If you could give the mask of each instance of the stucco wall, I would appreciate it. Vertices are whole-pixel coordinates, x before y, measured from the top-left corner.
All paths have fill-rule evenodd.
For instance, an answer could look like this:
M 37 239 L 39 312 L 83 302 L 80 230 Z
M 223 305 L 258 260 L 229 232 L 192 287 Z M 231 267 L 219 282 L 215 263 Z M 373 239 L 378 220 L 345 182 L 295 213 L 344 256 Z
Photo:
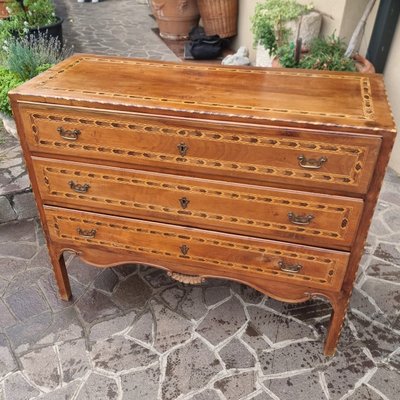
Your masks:
M 368 1 L 369 0 L 337 0 L 333 1 L 323 0 L 316 0 L 312 1 L 306 0 L 297 0 L 303 4 L 307 4 L 312 3 L 316 9 L 323 14 L 322 35 L 327 36 L 333 33 L 347 40 L 349 39 Z M 255 5 L 263 0 L 239 0 L 239 10 L 238 35 L 234 42 L 234 49 L 244 45 L 250 50 L 250 60 L 255 61 L 255 51 L 253 47 L 253 36 L 251 32 L 251 17 L 254 13 Z M 377 8 L 379 1 L 378 1 L 373 11 L 369 17 L 360 53 L 365 55 L 375 18 Z
M 384 77 L 387 89 L 389 99 L 398 130 L 400 126 L 400 19 L 394 36 L 386 66 L 384 72 Z M 396 141 L 390 162 L 390 166 L 400 174 L 400 134 Z
M 250 58 L 253 62 L 255 59 L 255 51 L 253 47 L 253 36 L 251 32 L 251 17 L 254 13 L 255 6 L 258 2 L 262 2 L 262 0 L 239 0 L 239 8 L 238 35 L 234 42 L 234 48 L 237 48 L 241 46 L 246 46 L 250 52 Z M 305 4 L 313 3 L 315 8 L 324 15 L 322 29 L 322 34 L 330 34 L 335 31 L 339 33 L 343 14 L 347 0 L 337 0 L 333 1 L 321 0 L 307 1 L 309 0 L 298 0 L 300 3 Z

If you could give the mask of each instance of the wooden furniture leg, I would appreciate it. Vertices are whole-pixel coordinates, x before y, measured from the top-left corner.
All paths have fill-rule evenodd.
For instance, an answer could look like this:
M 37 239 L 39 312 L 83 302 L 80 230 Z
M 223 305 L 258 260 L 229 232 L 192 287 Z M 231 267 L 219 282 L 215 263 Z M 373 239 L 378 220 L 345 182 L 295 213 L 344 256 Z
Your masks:
M 68 275 L 63 254 L 62 252 L 60 253 L 56 252 L 53 248 L 49 248 L 49 251 L 52 264 L 61 299 L 65 301 L 69 301 L 72 296 L 70 284 Z
M 337 305 L 333 305 L 333 310 L 331 316 L 330 322 L 326 339 L 324 349 L 324 354 L 327 356 L 332 356 L 335 354 L 337 345 L 340 335 L 346 313 L 348 303 L 343 300 L 335 304 Z

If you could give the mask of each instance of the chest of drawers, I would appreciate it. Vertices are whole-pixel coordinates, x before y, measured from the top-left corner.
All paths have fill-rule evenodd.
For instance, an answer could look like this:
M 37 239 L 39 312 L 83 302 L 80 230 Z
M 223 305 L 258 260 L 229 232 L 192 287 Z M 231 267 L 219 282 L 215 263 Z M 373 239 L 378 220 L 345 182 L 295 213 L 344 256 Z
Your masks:
M 375 75 L 289 70 L 234 68 L 81 55 L 76 55 L 9 93 L 15 118 L 61 296 L 65 301 L 72 297 L 62 251 L 74 251 L 94 266 L 105 267 L 127 262 L 146 263 L 166 270 L 175 278 L 184 282 L 199 282 L 208 277 L 231 279 L 247 284 L 272 297 L 286 302 L 301 302 L 321 295 L 332 303 L 333 312 L 325 346 L 325 355 L 334 354 L 368 230 L 395 136 L 395 128 L 386 99 L 382 77 Z

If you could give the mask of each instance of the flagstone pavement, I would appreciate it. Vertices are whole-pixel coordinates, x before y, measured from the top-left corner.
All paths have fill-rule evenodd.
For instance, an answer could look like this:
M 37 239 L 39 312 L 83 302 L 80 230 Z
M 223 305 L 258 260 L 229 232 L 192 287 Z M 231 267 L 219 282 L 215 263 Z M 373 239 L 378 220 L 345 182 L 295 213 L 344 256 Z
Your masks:
M 131 400 L 340 400 L 398 400 L 400 390 L 400 178 L 389 170 L 375 215 L 347 318 L 336 356 L 328 359 L 321 354 L 330 311 L 330 305 L 321 299 L 295 305 L 288 305 L 266 297 L 251 288 L 224 280 L 210 280 L 200 286 L 187 286 L 170 280 L 164 272 L 142 265 L 125 265 L 108 269 L 98 269 L 89 266 L 72 254 L 66 255 L 74 299 L 67 303 L 59 300 L 41 229 L 35 217 L 0 225 L 0 400 L 44 399 L 49 400 L 126 399 Z M 175 58 L 150 29 L 154 24 L 145 5 L 133 0 L 110 0 L 95 4 L 57 0 L 58 9 L 66 18 L 66 36 L 82 51 L 170 59 Z M 4 145 L 17 150 L 17 144 L 8 138 Z

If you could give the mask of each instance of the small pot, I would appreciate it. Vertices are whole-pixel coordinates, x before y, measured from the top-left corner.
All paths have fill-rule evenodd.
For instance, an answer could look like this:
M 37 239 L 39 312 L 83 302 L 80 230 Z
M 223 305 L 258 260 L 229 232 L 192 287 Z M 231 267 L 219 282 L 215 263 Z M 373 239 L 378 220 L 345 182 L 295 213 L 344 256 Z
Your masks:
M 353 57 L 356 62 L 356 68 L 358 72 L 363 73 L 374 73 L 376 72 L 373 64 L 368 60 L 364 57 L 358 54 L 357 54 Z

